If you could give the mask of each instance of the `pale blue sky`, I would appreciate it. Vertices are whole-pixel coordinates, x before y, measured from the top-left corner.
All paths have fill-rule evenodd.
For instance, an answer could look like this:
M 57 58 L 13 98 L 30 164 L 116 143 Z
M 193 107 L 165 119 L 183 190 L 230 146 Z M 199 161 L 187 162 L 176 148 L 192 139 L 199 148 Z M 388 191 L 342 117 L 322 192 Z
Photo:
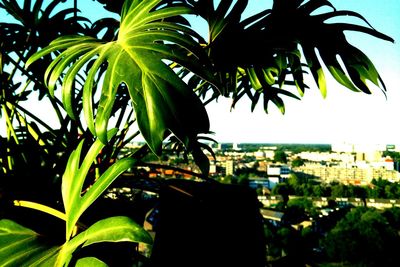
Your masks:
M 282 115 L 271 103 L 269 114 L 265 114 L 261 105 L 251 114 L 249 103 L 243 102 L 239 103 L 234 111 L 230 111 L 230 100 L 222 98 L 216 103 L 211 104 L 207 107 L 211 123 L 211 130 L 217 134 L 213 137 L 220 142 L 274 142 L 307 143 L 328 143 L 345 141 L 360 143 L 379 143 L 383 144 L 392 143 L 400 144 L 400 128 L 397 117 L 400 113 L 400 0 L 330 0 L 339 11 L 345 9 L 355 11 L 361 14 L 378 30 L 394 38 L 397 43 L 393 44 L 364 34 L 347 34 L 349 41 L 367 54 L 374 63 L 386 84 L 387 90 L 387 100 L 378 88 L 370 95 L 355 93 L 339 85 L 331 79 L 328 83 L 328 93 L 327 98 L 323 99 L 313 82 L 308 82 L 312 89 L 307 91 L 304 97 L 301 101 L 284 98 L 286 105 L 286 114 Z M 92 8 L 87 9 L 86 4 L 92 5 L 94 1 L 79 1 L 83 16 L 92 17 L 100 17 L 103 10 Z M 249 13 L 260 10 L 262 5 L 266 7 L 272 7 L 272 0 L 249 0 Z M 204 31 L 204 25 L 199 24 L 194 26 Z M 67 1 L 72 4 L 72 0 Z

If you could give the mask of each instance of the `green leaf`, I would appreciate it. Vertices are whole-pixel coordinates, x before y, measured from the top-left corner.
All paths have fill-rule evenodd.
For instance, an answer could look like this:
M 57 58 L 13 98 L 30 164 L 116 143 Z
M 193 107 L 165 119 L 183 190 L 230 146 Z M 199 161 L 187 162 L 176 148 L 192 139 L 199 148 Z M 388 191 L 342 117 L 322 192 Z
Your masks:
M 79 247 L 85 247 L 95 243 L 108 242 L 139 242 L 151 245 L 153 242 L 152 238 L 148 232 L 130 218 L 122 216 L 117 216 L 104 219 L 97 222 L 81 233 L 76 236 L 68 242 L 64 244 L 60 254 L 57 260 L 58 265 L 68 261 L 72 257 L 72 253 Z
M 91 166 L 104 145 L 98 138 L 92 145 L 86 155 L 81 164 L 80 163 L 83 141 L 78 145 L 77 149 L 72 152 L 67 164 L 67 165 L 62 182 L 62 193 L 66 217 L 67 218 L 66 235 L 66 240 L 70 239 L 73 229 L 83 212 L 99 197 L 118 176 L 136 164 L 136 159 L 128 158 L 119 160 L 108 168 L 91 186 L 89 190 L 82 196 L 83 185 L 88 174 Z M 117 130 L 115 129 L 107 134 L 109 139 L 116 134 Z
M 325 98 L 327 94 L 327 89 L 325 76 L 321 65 L 313 48 L 308 47 L 304 47 L 303 49 L 306 60 L 307 60 L 308 66 L 314 79 L 317 84 L 322 96 Z
M 168 21 L 169 18 L 192 13 L 190 7 L 177 4 L 169 5 L 159 5 L 162 0 L 153 0 L 143 1 L 135 0 L 125 2 L 122 12 L 120 30 L 116 41 L 105 43 L 92 37 L 68 36 L 57 39 L 48 46 L 31 57 L 27 62 L 27 66 L 42 57 L 56 51 L 62 50 L 47 69 L 46 78 L 50 90 L 53 91 L 57 81 L 61 78 L 63 87 L 63 102 L 68 113 L 72 117 L 76 117 L 75 96 L 74 82 L 78 74 L 90 60 L 95 59 L 88 73 L 84 86 L 82 99 L 84 115 L 89 129 L 94 135 L 98 136 L 103 143 L 107 143 L 107 132 L 108 122 L 111 116 L 117 90 L 121 84 L 125 84 L 129 92 L 136 114 L 140 131 L 153 152 L 160 154 L 162 142 L 166 136 L 171 132 L 186 144 L 199 133 L 207 133 L 209 129 L 209 120 L 203 104 L 186 84 L 169 66 L 169 62 L 174 62 L 192 71 L 204 79 L 211 81 L 214 79 L 209 69 L 210 64 L 204 50 L 195 40 L 199 36 L 186 26 Z M 93 96 L 97 88 L 95 81 L 100 67 L 108 66 L 101 87 L 101 94 L 98 103 L 94 103 Z
M 195 162 L 197 166 L 199 166 L 200 169 L 205 178 L 206 177 L 207 177 L 209 173 L 210 167 L 210 163 L 207 156 L 204 153 L 201 148 L 201 146 L 200 144 L 196 144 L 192 151 L 192 154 Z
M 267 85 L 296 86 L 301 97 L 307 87 L 304 83 L 303 75 L 308 66 L 324 98 L 327 94 L 327 88 L 324 70 L 321 66 L 325 65 L 336 81 L 353 91 L 370 93 L 367 82 L 369 80 L 379 87 L 386 90 L 382 80 L 372 63 L 362 52 L 348 43 L 345 35 L 347 31 L 363 33 L 387 41 L 393 42 L 392 38 L 375 30 L 364 17 L 353 11 L 337 11 L 329 1 L 323 0 L 294 1 L 274 0 L 272 10 L 266 9 L 241 21 L 241 14 L 235 14 L 234 9 L 240 10 L 240 5 L 245 5 L 247 1 L 220 0 L 218 9 L 214 10 L 213 1 L 189 1 L 199 8 L 198 12 L 209 24 L 210 37 L 207 49 L 216 71 L 224 86 L 220 91 L 226 96 L 232 96 L 235 104 L 244 93 L 238 93 L 239 89 L 247 88 L 244 84 L 250 85 L 253 90 L 247 90 L 246 94 L 251 100 L 251 110 L 257 103 L 258 99 L 257 90 L 269 95 L 264 97 L 264 108 L 267 108 L 267 102 L 272 101 L 283 113 L 284 109 L 282 99 L 278 97 L 281 92 L 271 94 Z M 246 75 L 238 75 L 237 83 L 233 86 L 228 78 L 232 70 L 245 70 Z M 346 23 L 341 23 L 340 19 L 345 16 L 360 20 L 362 25 Z M 259 73 L 257 69 L 269 70 L 275 68 L 272 72 L 266 71 L 264 76 Z M 285 80 L 289 73 L 293 76 L 293 81 Z M 337 56 L 343 61 L 338 63 Z M 218 97 L 215 91 L 214 100 Z M 303 64 L 305 58 L 307 66 Z
M 61 246 L 51 246 L 49 241 L 35 232 L 16 223 L 7 219 L 0 220 L 0 266 L 63 266 L 70 261 L 74 252 L 79 248 L 102 242 L 139 242 L 151 245 L 153 241 L 149 233 L 131 219 L 123 216 L 117 216 L 104 219 L 97 222 Z M 85 258 L 78 260 L 79 266 L 106 266 L 103 262 L 94 258 Z
M 57 254 L 60 248 L 54 246 L 50 246 L 40 240 L 40 236 L 35 232 L 12 221 L 7 219 L 2 219 L 0 222 L 0 266 L 39 266 L 45 262 L 50 266 L 54 266 Z
M 71 243 L 69 246 L 73 247 L 83 245 L 83 247 L 88 246 L 92 244 L 103 242 L 116 242 L 125 241 L 136 242 L 140 242 L 151 245 L 153 242 L 153 240 L 149 233 L 141 226 L 128 217 L 122 216 L 117 216 L 104 219 L 97 222 L 90 227 L 85 231 L 76 236 L 75 241 L 73 241 L 78 243 Z
M 278 108 L 282 114 L 285 114 L 285 106 L 283 100 L 279 97 L 274 97 L 276 98 L 272 98 L 271 100 Z
M 250 68 L 246 69 L 246 74 L 248 75 L 250 82 L 252 86 L 255 90 L 259 90 L 262 89 L 262 85 L 258 77 L 254 68 Z
M 346 56 L 342 58 L 345 66 L 349 74 L 355 85 L 359 88 L 365 93 L 371 93 L 371 91 L 368 87 L 368 83 L 366 81 L 368 80 L 375 84 L 378 87 L 382 86 L 382 90 L 385 92 L 386 88 L 378 72 L 372 63 L 367 56 L 355 47 L 349 45 L 344 52 Z
M 84 257 L 86 258 L 82 258 L 77 261 L 75 267 L 106 267 L 109 266 L 102 261 L 94 257 Z

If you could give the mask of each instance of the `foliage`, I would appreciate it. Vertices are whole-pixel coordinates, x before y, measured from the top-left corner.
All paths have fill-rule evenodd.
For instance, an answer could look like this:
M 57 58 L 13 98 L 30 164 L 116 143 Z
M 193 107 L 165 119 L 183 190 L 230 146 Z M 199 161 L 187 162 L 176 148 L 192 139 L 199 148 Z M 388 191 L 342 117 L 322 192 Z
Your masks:
M 267 254 L 270 259 L 270 264 L 274 266 L 303 266 L 312 262 L 312 258 L 308 257 L 312 247 L 306 244 L 311 241 L 308 235 L 302 235 L 302 232 L 298 231 L 291 227 L 285 226 L 275 226 L 269 223 L 265 223 L 265 233 L 267 240 Z
M 338 82 L 354 91 L 371 92 L 366 85 L 367 79 L 378 85 L 381 79 L 369 59 L 359 50 L 347 42 L 344 35 L 344 30 L 364 32 L 383 39 L 392 41 L 392 39 L 376 31 L 371 27 L 367 27 L 343 23 L 324 23 L 329 19 L 346 15 L 355 17 L 367 22 L 361 15 L 350 11 L 338 11 L 327 1 L 294 1 L 289 4 L 282 0 L 274 2 L 272 7 L 241 21 L 241 16 L 247 5 L 247 1 L 239 1 L 235 2 L 231 0 L 221 1 L 217 8 L 214 7 L 214 2 L 210 0 L 204 1 L 187 1 L 194 4 L 195 10 L 209 23 L 209 36 L 208 53 L 220 80 L 220 84 L 225 85 L 220 92 L 214 92 L 213 99 L 221 95 L 233 97 L 233 106 L 246 94 L 252 102 L 251 108 L 253 111 L 262 94 L 265 112 L 268 110 L 268 103 L 273 102 L 283 113 L 285 109 L 281 95 L 298 98 L 295 94 L 282 88 L 283 84 L 296 86 L 301 97 L 307 87 L 303 81 L 303 68 L 301 62 L 300 45 L 304 52 L 304 56 L 307 62 L 307 67 L 311 72 L 322 94 L 326 96 L 326 86 L 325 77 L 321 66 L 322 62 L 326 65 L 332 75 Z M 323 7 L 331 8 L 332 11 L 316 15 L 311 14 Z M 338 61 L 337 54 L 342 59 L 349 75 L 343 70 Z M 316 55 L 316 49 L 321 56 L 321 61 Z M 208 88 L 202 87 L 202 96 Z M 292 76 L 293 80 L 288 80 L 288 74 Z M 284 17 L 286 23 L 281 23 Z
M 288 201 L 288 207 L 292 207 L 296 206 L 300 208 L 305 212 L 309 212 L 312 210 L 313 206 L 312 202 L 308 199 L 304 198 L 296 198 Z
M 83 87 L 82 99 L 84 115 L 89 128 L 93 135 L 98 136 L 105 144 L 107 128 L 118 89 L 121 86 L 128 91 L 134 106 L 139 128 L 148 145 L 155 153 L 160 154 L 162 142 L 167 134 L 167 130 L 171 131 L 187 146 L 198 133 L 207 133 L 209 129 L 209 124 L 206 112 L 201 102 L 187 86 L 163 60 L 179 63 L 185 68 L 189 69 L 205 78 L 212 77 L 210 73 L 205 71 L 209 69 L 204 52 L 197 43 L 190 36 L 197 37 L 197 34 L 184 25 L 168 22 L 169 18 L 179 15 L 184 15 L 192 11 L 186 6 L 160 7 L 160 0 L 126 2 L 122 11 L 120 25 L 117 40 L 105 43 L 101 40 L 84 36 L 68 36 L 59 38 L 51 43 L 48 47 L 35 54 L 27 63 L 27 67 L 35 61 L 52 52 L 65 50 L 56 57 L 46 72 L 45 81 L 52 93 L 57 81 L 63 73 L 63 101 L 67 112 L 74 119 L 77 115 L 73 103 L 75 98 L 73 84 L 79 72 L 91 59 L 96 58 L 91 67 Z M 95 120 L 93 116 L 93 95 L 96 89 L 94 80 L 99 73 L 105 73 Z
M 274 195 L 280 195 L 285 196 L 292 195 L 294 192 L 290 186 L 286 183 L 279 183 L 273 188 L 271 193 Z
M 296 157 L 296 158 L 292 160 L 291 165 L 291 166 L 295 168 L 298 167 L 303 166 L 305 163 L 304 159 L 303 159 L 300 157 Z
M 285 152 L 281 150 L 276 150 L 278 151 L 275 151 L 273 160 L 275 161 L 273 162 L 282 163 L 287 163 L 287 157 Z
M 297 196 L 316 197 L 331 197 L 335 198 L 340 197 L 360 198 L 363 199 L 367 198 L 380 199 L 396 199 L 400 198 L 400 183 L 381 179 L 373 179 L 369 186 L 348 185 L 336 182 L 333 182 L 329 184 L 320 183 L 313 180 L 309 180 L 305 177 L 301 176 L 301 174 L 292 173 L 287 181 L 278 184 L 272 191 L 273 194 L 283 195 L 292 194 Z
M 388 223 L 396 229 L 400 229 L 400 208 L 398 207 L 392 207 L 394 208 L 386 209 L 383 213 L 383 214 L 388 221 Z
M 113 217 L 104 219 L 75 235 L 74 231 L 82 215 L 121 173 L 140 164 L 151 151 L 160 156 L 163 142 L 171 135 L 177 147 L 192 155 L 204 178 L 208 175 L 209 163 L 204 151 L 214 152 L 201 141 L 212 140 L 199 134 L 209 134 L 209 121 L 204 105 L 223 96 L 232 98 L 232 107 L 246 95 L 251 101 L 251 111 L 262 100 L 266 113 L 270 101 L 284 114 L 285 108 L 282 96 L 300 99 L 308 87 L 303 80 L 304 71 L 309 70 L 324 97 L 327 91 L 324 71 L 321 66 L 325 65 L 337 82 L 354 91 L 370 92 L 369 81 L 385 90 L 384 84 L 371 61 L 357 48 L 346 42 L 344 31 L 361 32 L 388 41 L 393 39 L 375 30 L 360 14 L 350 11 L 338 11 L 326 0 L 293 1 L 275 0 L 271 9 L 266 8 L 242 20 L 248 1 L 222 0 L 215 4 L 213 0 L 145 0 L 98 0 L 107 10 L 120 15 L 120 21 L 112 18 L 103 18 L 94 22 L 78 15 L 78 8 L 62 1 L 0 0 L 0 9 L 10 16 L 0 24 L 0 53 L 0 114 L 6 136 L 0 138 L 0 188 L 6 201 L 23 200 L 34 200 L 32 207 L 66 219 L 65 244 L 45 240 L 42 235 L 5 218 L 0 223 L 2 265 L 10 263 L 16 265 L 46 263 L 52 265 L 104 265 L 100 260 L 92 257 L 74 259 L 74 251 L 94 243 L 108 241 L 116 242 L 123 241 L 151 243 L 151 238 L 136 222 L 124 217 Z M 204 40 L 192 27 L 186 18 L 196 14 L 209 24 L 208 41 Z M 122 156 L 120 151 L 139 134 L 147 143 L 135 152 Z M 26 108 L 35 96 L 41 104 L 48 103 L 51 107 L 46 115 L 40 117 L 34 109 Z M 351 16 L 365 22 L 366 26 L 344 23 L 326 23 L 329 19 Z M 64 213 L 49 208 L 61 203 L 60 198 L 64 205 Z M 288 195 L 292 188 L 286 185 L 276 192 Z M 57 119 L 57 126 L 50 125 L 46 120 L 49 115 Z M 387 192 L 394 194 L 393 189 L 384 187 Z
M 0 263 L 4 266 L 61 266 L 68 265 L 72 258 L 74 252 L 79 248 L 84 247 L 101 242 L 120 242 L 124 241 L 137 242 L 152 243 L 152 239 L 148 233 L 139 225 L 127 217 L 111 217 L 106 219 L 99 221 L 72 239 L 66 242 L 61 246 L 48 245 L 39 234 L 16 223 L 6 219 L 0 220 L 0 233 L 2 244 L 2 249 L 0 253 Z M 101 260 L 93 261 L 93 265 L 85 265 L 88 266 L 95 266 Z M 88 258 L 81 258 L 80 261 L 87 262 Z
M 58 216 L 66 221 L 65 242 L 62 246 L 49 246 L 40 239 L 38 234 L 11 221 L 6 219 L 1 220 L 1 230 L 3 245 L 2 254 L 0 256 L 0 261 L 1 265 L 17 265 L 28 262 L 28 265 L 36 265 L 45 264 L 49 266 L 62 266 L 67 265 L 71 261 L 73 252 L 79 248 L 100 242 L 119 242 L 123 241 L 152 243 L 152 238 L 142 227 L 127 217 L 111 217 L 97 222 L 77 235 L 76 234 L 77 222 L 82 214 L 109 186 L 119 175 L 135 164 L 135 160 L 130 158 L 123 159 L 110 166 L 101 176 L 96 178 L 89 186 L 90 188 L 84 190 L 83 186 L 86 179 L 91 176 L 88 173 L 92 164 L 100 151 L 105 146 L 98 139 L 90 148 L 82 162 L 80 164 L 83 142 L 81 142 L 76 150 L 72 152 L 67 164 L 66 170 L 63 177 L 62 189 L 63 201 L 65 209 L 65 216 Z M 54 216 L 54 211 L 36 205 L 40 211 L 49 212 Z M 112 138 L 116 131 L 109 133 L 108 139 Z
M 322 241 L 330 260 L 339 260 L 342 262 L 350 262 L 353 264 L 363 264 L 366 266 L 390 266 L 399 261 L 398 256 L 395 250 L 396 245 L 399 241 L 399 237 L 395 228 L 389 224 L 385 216 L 378 211 L 364 208 L 355 208 L 346 215 L 328 234 L 325 240 Z
M 80 119 L 74 120 L 65 115 L 64 109 L 58 97 L 50 95 L 42 80 L 47 65 L 51 63 L 51 57 L 44 57 L 34 64 L 30 71 L 25 70 L 24 66 L 30 56 L 48 44 L 56 37 L 73 34 L 93 34 L 92 30 L 85 27 L 81 22 L 88 22 L 88 19 L 72 15 L 75 9 L 63 7 L 63 1 L 53 1 L 49 4 L 42 1 L 25 1 L 21 7 L 18 1 L 1 1 L 0 5 L 9 15 L 10 22 L 0 22 L 0 35 L 8 37 L 1 39 L 0 53 L 1 93 L 0 101 L 2 122 L 4 126 L 6 137 L 1 139 L 0 172 L 5 178 L 0 181 L 8 199 L 24 198 L 48 203 L 58 201 L 60 197 L 59 190 L 61 183 L 61 178 L 68 160 L 68 156 L 77 145 L 82 137 L 93 138 L 84 127 Z M 115 160 L 121 148 L 137 134 L 128 135 L 127 130 L 132 123 L 126 99 L 121 93 L 117 97 L 119 104 L 112 110 L 120 115 L 115 126 L 121 130 L 109 143 L 98 157 L 98 169 L 104 169 L 109 162 Z M 44 116 L 39 116 L 34 108 L 26 108 L 33 104 L 38 93 L 40 104 L 48 108 Z M 54 117 L 56 126 L 49 124 L 48 117 Z M 78 90 L 80 83 L 78 79 L 74 85 Z M 124 126 L 122 118 L 126 118 L 127 122 Z
M 66 162 L 66 155 L 76 144 L 76 131 L 79 126 L 78 122 L 73 122 L 68 118 L 62 116 L 59 105 L 55 99 L 48 99 L 53 108 L 47 115 L 54 114 L 61 126 L 59 130 L 53 129 L 45 122 L 45 118 L 40 118 L 36 115 L 34 110 L 24 108 L 28 99 L 33 99 L 37 91 L 42 102 L 48 91 L 40 81 L 46 65 L 51 61 L 47 58 L 41 60 L 41 64 L 37 64 L 32 74 L 23 69 L 23 65 L 29 56 L 46 45 L 56 37 L 73 32 L 81 33 L 84 29 L 79 23 L 82 17 L 70 18 L 72 10 L 68 9 L 57 12 L 56 10 L 61 1 L 57 0 L 48 5 L 43 5 L 43 1 L 36 1 L 34 5 L 30 5 L 31 1 L 25 1 L 24 5 L 20 7 L 17 1 L 1 1 L 0 6 L 16 21 L 8 23 L 3 20 L 0 24 L 0 35 L 7 38 L 1 38 L 0 61 L 0 91 L 1 119 L 7 136 L 2 140 L 1 161 L 1 173 L 9 179 L 1 182 L 8 192 L 18 193 L 18 188 L 27 187 L 26 193 L 32 190 L 38 193 L 48 191 L 51 198 L 54 190 L 49 190 L 54 183 L 58 184 Z M 60 25 L 57 27 L 49 27 L 49 25 Z M 22 181 L 14 181 L 25 177 Z M 66 127 L 70 123 L 70 128 Z

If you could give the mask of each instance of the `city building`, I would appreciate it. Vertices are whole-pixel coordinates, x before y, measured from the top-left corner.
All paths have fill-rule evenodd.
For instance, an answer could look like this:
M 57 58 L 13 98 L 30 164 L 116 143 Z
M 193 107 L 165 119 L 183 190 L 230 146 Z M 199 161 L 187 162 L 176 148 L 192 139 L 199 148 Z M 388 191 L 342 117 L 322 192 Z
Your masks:
M 232 160 L 227 160 L 225 163 L 225 174 L 226 176 L 231 175 L 235 174 L 234 173 L 234 161 Z

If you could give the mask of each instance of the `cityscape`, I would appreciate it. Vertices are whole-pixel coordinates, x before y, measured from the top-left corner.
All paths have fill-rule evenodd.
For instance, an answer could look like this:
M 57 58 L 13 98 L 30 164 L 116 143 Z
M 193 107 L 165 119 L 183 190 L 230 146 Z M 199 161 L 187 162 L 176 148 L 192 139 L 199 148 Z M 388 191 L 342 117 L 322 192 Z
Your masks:
M 386 225 L 391 229 L 400 223 L 400 174 L 399 170 L 400 146 L 392 144 L 380 145 L 362 145 L 347 143 L 329 144 L 254 144 L 224 143 L 212 144 L 214 155 L 208 154 L 210 162 L 210 178 L 226 184 L 249 187 L 255 191 L 260 205 L 260 212 L 265 221 L 265 232 L 268 237 L 266 251 L 268 261 L 274 266 L 298 266 L 291 264 L 302 262 L 311 266 L 337 266 L 322 263 L 336 260 L 340 252 L 345 257 L 354 257 L 355 262 L 367 262 L 369 267 L 374 262 L 390 264 L 398 260 L 387 246 L 393 246 L 398 236 L 383 232 L 381 237 L 371 236 L 370 231 L 379 231 L 379 227 Z M 150 159 L 150 163 L 140 169 L 151 179 L 191 180 L 204 181 L 199 170 L 190 157 L 186 160 L 167 149 L 163 157 Z M 138 197 L 136 191 L 122 182 L 120 188 L 109 188 L 106 198 L 114 199 Z M 371 249 L 371 244 L 361 242 L 366 238 L 371 239 L 367 242 L 382 242 L 386 238 L 390 239 L 366 258 L 362 252 L 353 253 L 352 249 Z M 355 243 L 346 252 L 340 251 L 349 246 L 339 241 L 349 234 Z M 147 230 L 153 230 L 154 217 L 146 220 Z M 130 145 L 126 153 L 140 147 L 141 143 Z M 342 266 L 355 266 L 349 263 Z M 175 166 L 168 169 L 164 166 Z
M 369 185 L 373 179 L 382 179 L 392 182 L 400 182 L 399 164 L 397 156 L 400 151 L 400 145 L 361 145 L 348 143 L 330 144 L 332 145 L 322 144 L 250 144 L 225 143 L 212 146 L 215 156 L 208 153 L 210 164 L 209 175 L 215 179 L 225 179 L 248 170 L 255 171 L 248 177 L 251 183 L 258 184 L 271 189 L 278 183 L 288 179 L 291 173 L 302 176 L 313 177 L 314 180 L 324 183 L 339 182 L 339 183 L 363 186 Z M 176 164 L 183 169 L 199 171 L 194 164 L 190 164 L 190 161 L 180 162 L 179 157 L 167 151 L 167 159 L 168 163 Z M 153 173 L 152 176 L 162 175 L 164 177 L 179 177 L 179 172 L 165 171 L 159 174 Z M 128 149 L 134 149 L 141 146 L 141 142 L 129 146 Z M 189 174 L 185 174 L 185 178 L 191 177 Z M 167 160 L 161 157 L 160 162 Z

